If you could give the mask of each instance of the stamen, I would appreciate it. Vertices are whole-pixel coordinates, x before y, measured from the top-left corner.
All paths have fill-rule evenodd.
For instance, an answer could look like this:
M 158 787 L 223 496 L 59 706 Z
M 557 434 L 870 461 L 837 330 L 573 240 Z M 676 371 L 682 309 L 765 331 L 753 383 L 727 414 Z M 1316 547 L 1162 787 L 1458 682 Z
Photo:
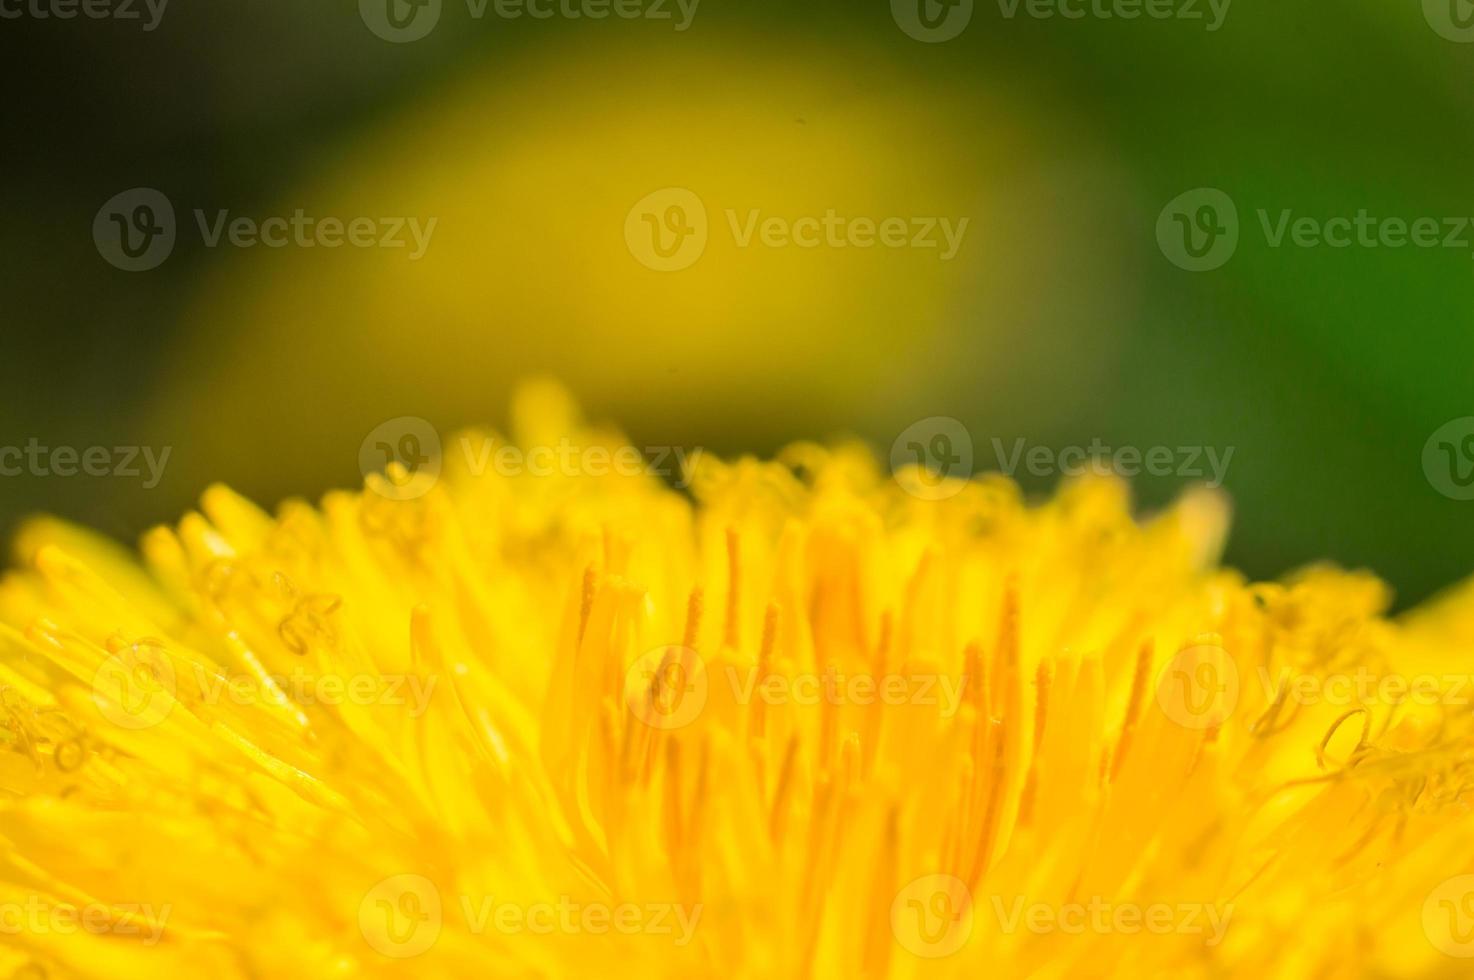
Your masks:
M 740 586 L 742 573 L 738 535 L 735 528 L 729 526 L 726 531 L 726 541 L 728 560 L 728 587 L 724 643 L 727 648 L 735 650 L 740 647 Z

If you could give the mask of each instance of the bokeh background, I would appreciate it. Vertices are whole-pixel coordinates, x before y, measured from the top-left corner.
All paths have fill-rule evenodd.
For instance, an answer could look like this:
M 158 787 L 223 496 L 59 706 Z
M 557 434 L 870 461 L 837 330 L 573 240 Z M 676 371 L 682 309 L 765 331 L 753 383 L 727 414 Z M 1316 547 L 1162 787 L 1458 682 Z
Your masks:
M 504 424 L 512 385 L 531 374 L 563 379 L 594 418 L 614 421 L 637 443 L 767 453 L 795 438 L 860 435 L 883 452 L 917 419 L 950 415 L 971 432 L 980 469 L 993 465 L 991 444 L 1234 447 L 1226 481 L 1237 510 L 1228 561 L 1261 578 L 1322 558 L 1379 571 L 1407 606 L 1474 567 L 1474 503 L 1445 496 L 1424 473 L 1423 446 L 1440 425 L 1474 413 L 1474 232 L 1463 248 L 1270 248 L 1256 214 L 1474 216 L 1467 162 L 1474 144 L 1474 45 L 1440 36 L 1436 2 L 1233 3 L 1216 31 L 1204 20 L 1041 19 L 978 0 L 962 32 L 938 44 L 913 38 L 884 0 L 703 0 L 684 29 L 673 0 L 670 19 L 475 18 L 464 0 L 444 0 L 433 31 L 408 44 L 380 38 L 352 2 L 170 3 L 152 31 L 143 20 L 0 18 L 4 180 L 0 184 L 0 444 L 171 446 L 164 480 L 24 475 L 0 479 L 0 523 L 8 535 L 27 513 L 47 509 L 127 539 L 189 507 L 209 481 L 224 480 L 264 503 L 358 482 L 360 441 L 387 418 L 421 416 L 447 432 L 468 423 Z M 951 262 L 931 250 L 737 247 L 724 211 L 795 217 L 832 209 L 846 216 L 967 216 L 966 239 Z M 313 216 L 433 216 L 436 230 L 422 260 L 391 249 L 206 246 L 191 212 L 263 218 L 302 210 Z M 176 248 L 157 269 L 127 273 L 104 261 L 92 236 L 93 216 L 115 194 L 139 186 L 163 192 L 179 214 Z M 1209 272 L 1185 272 L 1158 248 L 1156 222 L 1169 201 L 1197 187 L 1221 188 L 1238 205 L 1242 239 L 1229 262 Z M 710 214 L 708 247 L 689 269 L 655 272 L 632 256 L 623 228 L 635 202 L 668 186 L 691 190 Z M 1137 499 L 1152 508 L 1191 482 L 1177 476 L 1140 478 Z M 1046 493 L 1058 478 L 1023 474 L 1028 491 Z

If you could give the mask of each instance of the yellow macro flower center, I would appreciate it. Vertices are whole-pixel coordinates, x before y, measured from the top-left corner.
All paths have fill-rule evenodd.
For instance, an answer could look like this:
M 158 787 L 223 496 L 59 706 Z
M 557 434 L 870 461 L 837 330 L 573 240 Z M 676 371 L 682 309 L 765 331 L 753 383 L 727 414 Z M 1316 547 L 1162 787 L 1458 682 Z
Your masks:
M 923 470 L 884 471 L 864 447 L 802 444 L 771 461 L 692 455 L 682 491 L 645 472 L 480 472 L 452 452 L 425 478 L 394 463 L 359 492 L 284 503 L 273 517 L 220 486 L 205 492 L 201 510 L 144 538 L 141 565 L 81 530 L 42 520 L 16 542 L 23 565 L 0 584 L 4 872 L 0 876 L 1 969 L 36 977 L 271 976 L 1248 976 L 1453 975 L 1474 952 L 1474 885 L 1466 785 L 1474 750 L 1459 644 L 1472 618 L 1462 594 L 1398 622 L 1385 618 L 1387 590 L 1372 576 L 1318 567 L 1266 585 L 1216 566 L 1228 518 L 1224 499 L 1203 490 L 1140 522 L 1119 480 L 1088 477 L 1033 505 L 1006 479 L 980 476 L 938 500 Z M 578 422 L 561 393 L 534 386 L 519 401 L 522 450 L 563 441 L 617 455 L 622 441 Z

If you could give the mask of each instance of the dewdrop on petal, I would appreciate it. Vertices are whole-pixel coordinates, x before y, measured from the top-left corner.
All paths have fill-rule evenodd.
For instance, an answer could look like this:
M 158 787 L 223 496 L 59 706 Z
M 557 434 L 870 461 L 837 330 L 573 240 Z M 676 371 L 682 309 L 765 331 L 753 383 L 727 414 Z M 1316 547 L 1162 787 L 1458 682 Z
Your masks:
M 1468 587 L 1402 620 L 1387 619 L 1388 591 L 1371 576 L 1318 566 L 1263 585 L 1217 566 L 1229 518 L 1224 496 L 1201 490 L 1138 522 L 1123 482 L 1092 476 L 1037 504 L 996 474 L 948 483 L 946 496 L 911 493 L 863 446 L 798 444 L 773 461 L 694 455 L 676 488 L 653 473 L 471 466 L 471 433 L 447 437 L 429 478 L 399 463 L 316 505 L 288 500 L 271 515 L 222 487 L 208 489 L 197 512 L 143 537 L 140 560 L 70 525 L 38 520 L 16 537 L 16 568 L 0 582 L 0 835 L 1 974 L 25 977 L 490 976 L 1245 977 L 1462 976 L 1474 951 L 1474 835 L 1469 816 L 1474 737 L 1468 701 L 1454 696 L 1474 610 Z M 516 445 L 627 448 L 606 429 L 586 428 L 567 392 L 543 382 L 519 394 L 512 417 Z M 1382 680 L 1434 675 L 1433 697 L 1392 698 Z

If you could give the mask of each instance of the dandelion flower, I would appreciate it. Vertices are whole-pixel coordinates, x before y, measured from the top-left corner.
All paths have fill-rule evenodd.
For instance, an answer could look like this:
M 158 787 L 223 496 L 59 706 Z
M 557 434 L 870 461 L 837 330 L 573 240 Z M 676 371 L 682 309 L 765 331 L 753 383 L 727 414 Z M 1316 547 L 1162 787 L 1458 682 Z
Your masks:
M 674 488 L 615 435 L 583 424 L 561 391 L 538 384 L 515 404 L 517 446 L 576 446 L 575 465 L 513 471 L 471 448 L 513 446 L 486 432 L 454 438 L 432 473 L 391 466 L 359 491 L 282 504 L 274 517 L 221 486 L 206 491 L 200 511 L 144 536 L 140 562 L 78 529 L 42 519 L 17 536 L 18 568 L 0 583 L 1 972 L 30 977 L 727 976 L 1278 977 L 1465 976 L 1474 948 L 1474 835 L 1469 816 L 1474 747 L 1466 674 L 1474 598 L 1459 592 L 1404 619 L 1387 619 L 1388 590 L 1373 576 L 1318 566 L 1266 585 L 1217 566 L 1228 508 L 1205 491 L 1139 522 L 1121 481 L 1087 477 L 1032 505 L 1009 480 L 981 475 L 939 494 L 908 492 L 936 478 L 922 469 L 888 473 L 862 446 L 797 444 L 775 460 L 694 458 Z

